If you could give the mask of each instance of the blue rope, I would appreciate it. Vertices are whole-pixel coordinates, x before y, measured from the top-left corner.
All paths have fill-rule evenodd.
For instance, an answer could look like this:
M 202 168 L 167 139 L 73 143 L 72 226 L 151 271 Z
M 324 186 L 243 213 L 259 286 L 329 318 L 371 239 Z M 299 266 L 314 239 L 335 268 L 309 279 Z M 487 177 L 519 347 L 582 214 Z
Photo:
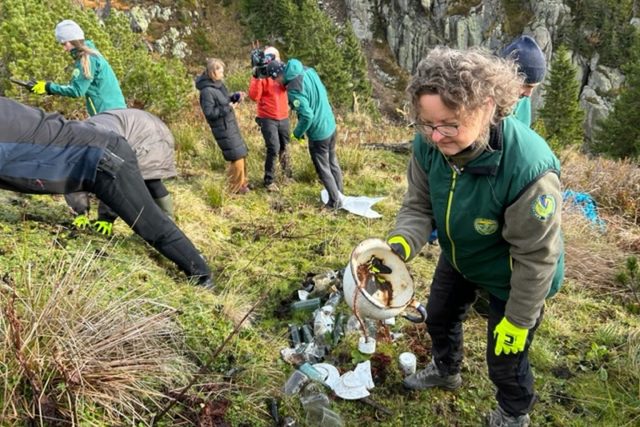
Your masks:
M 590 195 L 586 193 L 569 190 L 565 190 L 563 193 L 563 200 L 565 203 L 569 202 L 573 208 L 578 209 L 589 221 L 600 229 L 603 234 L 606 230 L 606 223 L 598 216 L 596 203 Z

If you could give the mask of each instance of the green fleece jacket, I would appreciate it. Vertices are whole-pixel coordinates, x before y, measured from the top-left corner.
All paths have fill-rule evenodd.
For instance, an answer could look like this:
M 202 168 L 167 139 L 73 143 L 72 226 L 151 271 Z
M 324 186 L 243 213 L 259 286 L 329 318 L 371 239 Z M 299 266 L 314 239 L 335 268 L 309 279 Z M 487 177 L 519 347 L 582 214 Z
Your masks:
M 96 49 L 92 41 L 88 40 L 84 43 L 98 54 L 89 56 L 91 76 L 85 76 L 82 67 L 81 61 L 77 56 L 76 48 L 70 51 L 75 60 L 74 68 L 71 80 L 67 85 L 62 85 L 52 82 L 48 82 L 46 86 L 47 93 L 69 97 L 85 97 L 87 111 L 90 116 L 110 110 L 127 108 L 126 103 L 116 76 L 108 62 Z
M 304 67 L 298 59 L 290 59 L 287 63 L 284 73 L 284 83 L 286 87 L 290 108 L 296 111 L 298 119 L 297 125 L 293 131 L 294 136 L 299 139 L 306 134 L 311 141 L 319 141 L 329 138 L 336 130 L 336 122 L 328 97 L 326 89 L 315 70 L 311 68 Z
M 411 249 L 411 255 L 415 256 L 426 242 L 434 223 L 438 230 L 443 256 L 467 279 L 507 302 L 506 315 L 513 324 L 528 328 L 533 326 L 546 297 L 553 295 L 560 288 L 564 269 L 564 252 L 561 231 L 561 192 L 559 178 L 559 162 L 543 139 L 513 116 L 509 116 L 491 131 L 488 150 L 471 149 L 448 159 L 421 136 L 416 134 L 413 154 L 408 173 L 408 190 L 397 218 L 396 227 L 389 236 L 399 235 L 405 237 Z

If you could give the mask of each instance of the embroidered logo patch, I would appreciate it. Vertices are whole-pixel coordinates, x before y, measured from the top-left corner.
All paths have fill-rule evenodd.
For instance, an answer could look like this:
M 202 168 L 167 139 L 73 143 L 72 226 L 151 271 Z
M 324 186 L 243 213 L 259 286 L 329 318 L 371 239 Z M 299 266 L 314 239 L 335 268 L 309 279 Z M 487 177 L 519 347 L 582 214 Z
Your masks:
M 300 101 L 297 99 L 296 98 L 293 102 L 293 106 L 295 109 L 299 108 L 300 104 Z
M 80 70 L 77 68 L 75 68 L 72 73 L 72 77 L 75 78 L 79 77 L 80 73 Z
M 531 211 L 534 217 L 541 221 L 545 221 L 551 217 L 555 213 L 556 209 L 556 202 L 553 196 L 545 194 L 537 197 L 533 202 Z
M 474 221 L 474 227 L 477 232 L 482 235 L 488 235 L 492 234 L 496 232 L 498 228 L 498 222 L 495 220 L 484 218 L 476 218 Z

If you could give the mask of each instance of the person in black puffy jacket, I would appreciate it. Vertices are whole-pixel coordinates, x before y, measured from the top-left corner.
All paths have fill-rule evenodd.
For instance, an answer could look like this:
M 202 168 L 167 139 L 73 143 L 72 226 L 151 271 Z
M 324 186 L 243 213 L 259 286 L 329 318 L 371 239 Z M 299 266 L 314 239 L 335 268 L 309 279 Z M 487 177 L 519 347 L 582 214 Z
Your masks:
M 231 96 L 223 82 L 225 64 L 219 59 L 213 58 L 207 60 L 205 72 L 196 79 L 196 87 L 200 92 L 200 105 L 225 160 L 229 162 L 228 175 L 228 186 L 231 193 L 244 194 L 249 191 L 245 159 L 248 153 L 247 147 L 240 133 L 234 111 L 235 106 L 244 99 L 244 94 L 240 92 L 235 92 Z

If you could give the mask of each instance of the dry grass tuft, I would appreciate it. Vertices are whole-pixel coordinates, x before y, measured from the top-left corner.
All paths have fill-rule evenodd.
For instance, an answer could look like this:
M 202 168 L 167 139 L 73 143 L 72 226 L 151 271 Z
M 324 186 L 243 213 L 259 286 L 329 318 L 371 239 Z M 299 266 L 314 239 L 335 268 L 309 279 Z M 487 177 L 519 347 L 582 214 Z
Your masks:
M 111 425 L 120 425 L 124 419 L 130 424 L 151 419 L 150 414 L 157 409 L 163 396 L 158 390 L 169 388 L 193 371 L 193 366 L 181 355 L 182 337 L 173 319 L 177 310 L 136 295 L 133 289 L 119 296 L 117 289 L 128 289 L 127 277 L 117 277 L 114 282 L 106 279 L 118 275 L 113 271 L 96 272 L 94 266 L 96 254 L 91 255 L 88 247 L 73 258 L 49 261 L 49 266 L 38 266 L 45 274 L 36 276 L 38 269 L 28 266 L 14 277 L 4 276 L 2 290 L 5 295 L 0 320 L 0 329 L 3 339 L 0 343 L 0 363 L 7 368 L 2 374 L 2 404 L 0 418 L 8 422 L 30 418 L 40 425 L 55 425 L 54 419 L 67 424 L 91 425 L 97 413 L 104 414 L 101 418 Z
M 619 289 L 619 284 L 615 281 L 616 273 L 624 258 L 623 252 L 613 243 L 607 241 L 607 236 L 603 235 L 599 230 L 580 213 L 564 210 L 563 215 L 563 231 L 565 239 L 565 277 L 577 282 L 605 292 L 612 292 Z
M 222 307 L 222 312 L 226 318 L 232 322 L 234 326 L 238 326 L 241 320 L 245 317 L 252 307 L 254 303 L 253 298 L 249 298 L 246 292 L 246 289 L 239 289 L 233 286 L 225 286 L 223 291 L 218 296 L 219 303 Z M 252 313 L 242 324 L 241 328 L 250 328 L 252 325 L 255 317 L 255 313 Z
M 588 193 L 595 199 L 600 209 L 623 216 L 627 220 L 636 224 L 640 224 L 640 167 L 630 160 L 611 160 L 599 157 L 589 158 L 573 149 L 569 149 L 561 153 L 560 157 L 562 162 L 562 180 L 565 188 Z

